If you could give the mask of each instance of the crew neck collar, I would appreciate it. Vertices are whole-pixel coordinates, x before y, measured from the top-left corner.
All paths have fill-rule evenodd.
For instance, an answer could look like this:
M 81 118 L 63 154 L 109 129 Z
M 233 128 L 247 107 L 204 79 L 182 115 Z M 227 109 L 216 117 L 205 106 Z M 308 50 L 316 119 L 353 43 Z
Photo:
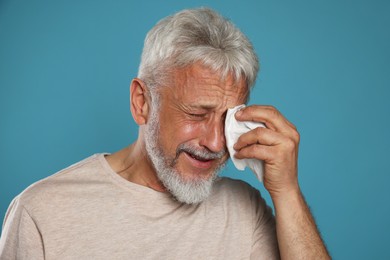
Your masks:
M 104 156 L 109 155 L 109 153 L 102 153 L 100 154 L 96 154 L 98 160 L 104 169 L 104 172 L 111 178 L 114 183 L 126 189 L 130 189 L 133 191 L 141 192 L 145 194 L 146 195 L 162 199 L 168 199 L 174 202 L 176 202 L 172 197 L 172 195 L 168 192 L 160 192 L 146 186 L 141 185 L 127 180 L 114 171 L 111 167 Z

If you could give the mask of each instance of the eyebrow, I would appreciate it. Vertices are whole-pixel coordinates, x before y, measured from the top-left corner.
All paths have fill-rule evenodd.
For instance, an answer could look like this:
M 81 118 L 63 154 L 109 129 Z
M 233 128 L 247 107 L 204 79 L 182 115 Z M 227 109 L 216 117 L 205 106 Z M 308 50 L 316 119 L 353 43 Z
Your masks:
M 216 105 L 208 104 L 201 104 L 197 105 L 191 104 L 187 106 L 192 109 L 200 109 L 198 108 L 202 109 L 207 110 L 212 110 L 216 108 Z

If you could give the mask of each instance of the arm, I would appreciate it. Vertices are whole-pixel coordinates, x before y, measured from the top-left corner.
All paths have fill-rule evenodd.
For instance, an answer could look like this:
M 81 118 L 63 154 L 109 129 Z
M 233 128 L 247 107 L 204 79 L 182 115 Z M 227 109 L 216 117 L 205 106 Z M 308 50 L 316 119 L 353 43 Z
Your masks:
M 306 203 L 300 191 L 285 194 L 285 197 L 273 198 L 276 214 L 276 226 L 279 246 L 282 259 L 331 259 L 322 240 L 314 220 Z
M 270 194 L 274 204 L 276 219 L 276 229 L 280 253 L 282 259 L 330 259 L 329 255 L 319 233 L 314 220 L 303 197 L 298 184 L 297 169 L 299 135 L 295 127 L 274 108 L 267 106 L 249 106 L 242 110 L 236 114 L 236 119 L 242 121 L 251 121 L 262 122 L 266 124 L 267 128 L 257 128 L 241 136 L 238 140 L 234 147 L 237 151 L 235 156 L 240 159 L 247 158 L 255 158 L 264 161 L 264 185 Z
M 44 259 L 43 241 L 35 223 L 25 208 L 20 203 L 18 196 L 12 203 L 9 208 L 6 215 L 0 240 L 0 259 Z

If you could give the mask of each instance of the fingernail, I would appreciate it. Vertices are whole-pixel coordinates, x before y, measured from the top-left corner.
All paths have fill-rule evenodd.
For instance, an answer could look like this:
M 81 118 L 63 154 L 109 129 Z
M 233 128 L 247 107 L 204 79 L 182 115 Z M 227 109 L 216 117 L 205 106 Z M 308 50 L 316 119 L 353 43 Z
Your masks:
M 236 113 L 235 115 L 239 117 L 241 116 L 243 112 L 241 110 L 237 112 Z

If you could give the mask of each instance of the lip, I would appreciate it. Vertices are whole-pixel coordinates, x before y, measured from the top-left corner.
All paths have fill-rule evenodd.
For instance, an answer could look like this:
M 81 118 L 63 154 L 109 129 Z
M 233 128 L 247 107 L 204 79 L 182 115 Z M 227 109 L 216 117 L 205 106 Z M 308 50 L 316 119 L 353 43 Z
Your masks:
M 206 169 L 210 169 L 212 167 L 214 160 L 202 161 L 200 161 L 196 159 L 191 156 L 186 152 L 184 152 L 184 154 L 188 160 L 189 160 L 193 167 L 197 168 Z

